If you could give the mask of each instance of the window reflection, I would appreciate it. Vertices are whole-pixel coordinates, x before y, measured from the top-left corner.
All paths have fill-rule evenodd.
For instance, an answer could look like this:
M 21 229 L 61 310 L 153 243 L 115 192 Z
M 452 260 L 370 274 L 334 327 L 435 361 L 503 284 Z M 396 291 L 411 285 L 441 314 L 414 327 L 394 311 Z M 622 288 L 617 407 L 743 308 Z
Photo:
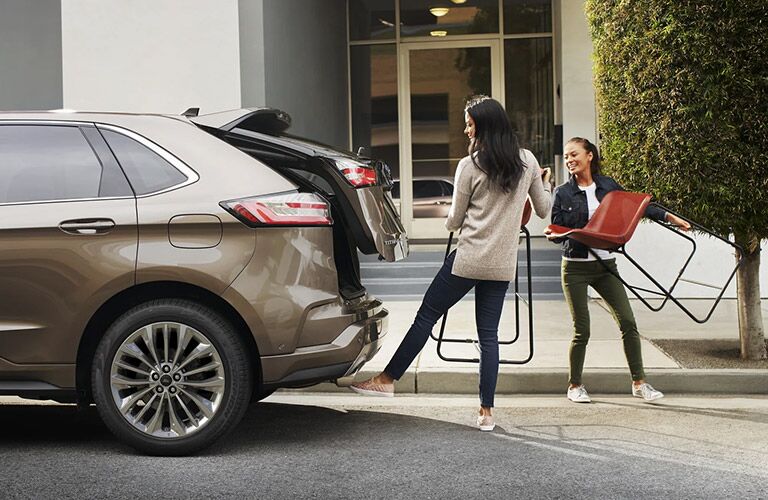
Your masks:
M 551 0 L 504 0 L 503 6 L 504 20 L 504 34 L 532 33 L 544 33 L 552 31 L 552 17 Z
M 361 40 L 370 40 L 395 39 L 395 0 L 349 0 L 349 30 L 350 40 L 356 41 Z
M 522 146 L 532 151 L 542 166 L 552 166 L 554 162 L 554 110 L 552 54 L 552 40 L 548 38 L 518 39 L 505 41 L 505 70 L 506 110 L 518 134 Z
M 361 145 L 369 156 L 385 161 L 390 167 L 393 177 L 399 177 L 398 103 L 397 98 L 397 62 L 395 44 L 387 45 L 354 46 L 350 48 L 353 148 L 356 152 Z
M 463 134 L 464 124 L 463 108 L 468 97 L 477 94 L 491 94 L 490 47 L 469 48 L 415 50 L 410 52 L 411 128 L 413 183 L 413 213 L 415 218 L 446 217 L 450 207 L 453 179 L 458 161 L 467 154 L 467 137 Z
M 400 3 L 401 37 L 426 36 L 441 37 L 451 35 L 486 33 L 499 33 L 498 0 L 467 0 L 462 3 L 456 3 L 451 0 L 407 0 Z

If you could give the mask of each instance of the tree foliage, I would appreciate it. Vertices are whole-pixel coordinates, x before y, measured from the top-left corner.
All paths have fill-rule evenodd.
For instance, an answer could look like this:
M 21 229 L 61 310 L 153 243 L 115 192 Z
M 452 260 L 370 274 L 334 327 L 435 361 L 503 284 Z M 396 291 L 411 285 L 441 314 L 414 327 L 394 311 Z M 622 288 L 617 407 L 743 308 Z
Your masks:
M 587 15 L 592 32 L 602 149 L 606 170 L 628 189 L 649 192 L 664 204 L 694 220 L 723 234 L 733 233 L 754 252 L 761 239 L 768 237 L 768 35 L 768 0 L 587 0 Z

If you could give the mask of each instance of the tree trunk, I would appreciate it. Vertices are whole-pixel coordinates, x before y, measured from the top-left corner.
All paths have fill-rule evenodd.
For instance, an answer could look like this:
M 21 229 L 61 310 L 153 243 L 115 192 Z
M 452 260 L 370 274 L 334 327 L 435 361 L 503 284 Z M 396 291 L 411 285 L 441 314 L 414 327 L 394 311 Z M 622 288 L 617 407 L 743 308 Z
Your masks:
M 751 252 L 745 244 L 745 257 L 744 262 L 737 272 L 737 290 L 740 345 L 740 357 L 747 360 L 766 359 L 767 355 L 764 334 L 760 297 L 759 269 L 760 265 L 760 246 Z

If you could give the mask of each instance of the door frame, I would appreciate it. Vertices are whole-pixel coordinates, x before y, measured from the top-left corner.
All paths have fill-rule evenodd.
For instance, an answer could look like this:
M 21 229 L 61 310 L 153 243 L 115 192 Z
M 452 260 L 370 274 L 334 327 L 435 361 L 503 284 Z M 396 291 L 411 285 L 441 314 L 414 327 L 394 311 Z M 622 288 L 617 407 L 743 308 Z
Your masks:
M 446 239 L 448 234 L 442 223 L 442 219 L 414 219 L 413 214 L 413 187 L 412 136 L 410 92 L 410 55 L 412 51 L 461 48 L 488 47 L 491 51 L 491 96 L 504 106 L 504 61 L 501 41 L 498 36 L 494 38 L 471 40 L 459 40 L 404 42 L 398 43 L 398 93 L 399 149 L 400 213 L 403 224 L 410 239 Z

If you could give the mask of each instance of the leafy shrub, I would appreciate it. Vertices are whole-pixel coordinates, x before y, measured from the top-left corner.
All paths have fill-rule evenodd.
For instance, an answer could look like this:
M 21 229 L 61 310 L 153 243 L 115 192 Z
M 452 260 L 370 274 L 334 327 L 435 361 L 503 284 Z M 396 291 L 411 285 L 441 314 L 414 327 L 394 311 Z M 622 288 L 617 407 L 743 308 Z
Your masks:
M 587 0 L 586 8 L 593 39 L 602 151 L 607 172 L 631 190 L 650 192 L 662 203 L 694 220 L 723 234 L 735 233 L 739 241 L 755 252 L 760 239 L 768 237 L 768 35 L 768 0 Z

